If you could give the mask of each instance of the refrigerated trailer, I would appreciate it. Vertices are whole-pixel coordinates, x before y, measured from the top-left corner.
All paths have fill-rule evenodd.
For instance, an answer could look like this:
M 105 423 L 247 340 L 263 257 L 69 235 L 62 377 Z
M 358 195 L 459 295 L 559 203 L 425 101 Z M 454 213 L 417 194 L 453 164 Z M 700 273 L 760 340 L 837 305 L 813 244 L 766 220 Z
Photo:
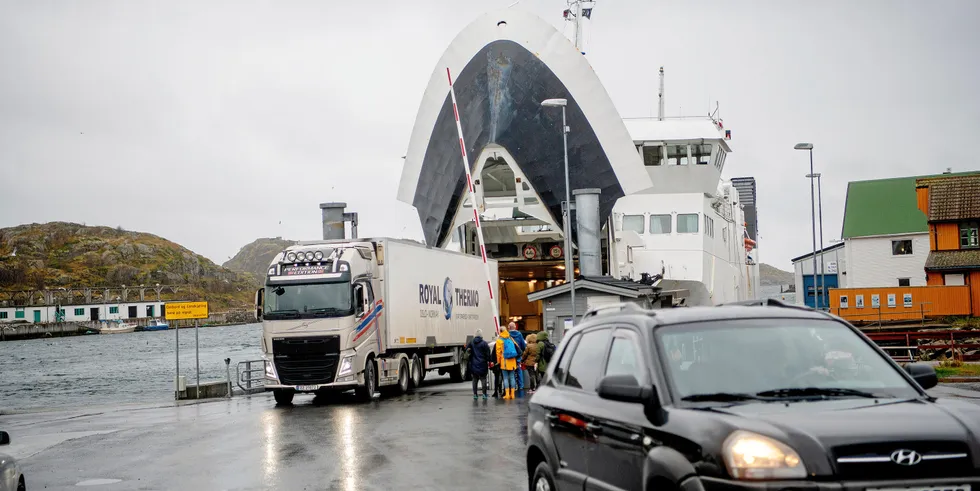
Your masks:
M 354 389 L 361 398 L 370 399 L 377 389 L 401 393 L 421 384 L 428 370 L 449 373 L 454 381 L 463 381 L 462 353 L 478 328 L 491 337 L 495 331 L 492 302 L 497 301 L 498 282 L 496 261 L 490 261 L 491 278 L 487 279 L 482 258 L 399 239 L 379 238 L 301 242 L 280 252 L 269 265 L 264 287 L 256 294 L 256 312 L 263 324 L 262 350 L 266 363 L 266 390 L 273 390 L 277 403 L 289 403 L 297 392 L 327 393 Z

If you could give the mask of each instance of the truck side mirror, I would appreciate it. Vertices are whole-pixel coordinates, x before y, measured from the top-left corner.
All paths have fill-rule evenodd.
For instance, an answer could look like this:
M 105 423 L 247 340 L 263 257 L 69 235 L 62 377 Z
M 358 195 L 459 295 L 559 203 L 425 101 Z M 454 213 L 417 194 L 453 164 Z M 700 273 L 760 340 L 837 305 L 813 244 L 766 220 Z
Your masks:
M 264 310 L 264 302 L 265 288 L 260 288 L 256 291 L 255 298 L 255 314 L 258 321 L 262 321 Z

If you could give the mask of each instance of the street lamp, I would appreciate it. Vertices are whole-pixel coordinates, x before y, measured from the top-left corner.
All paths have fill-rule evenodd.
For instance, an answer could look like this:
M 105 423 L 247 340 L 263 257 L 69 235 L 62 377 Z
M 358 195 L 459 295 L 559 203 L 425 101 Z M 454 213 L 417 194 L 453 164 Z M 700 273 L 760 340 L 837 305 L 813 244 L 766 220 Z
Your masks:
M 822 250 L 824 242 L 822 232 L 822 196 L 821 173 L 816 173 L 814 174 L 808 174 L 806 177 L 813 179 L 815 177 L 817 181 L 818 214 L 820 248 Z M 826 297 L 825 266 L 825 258 L 823 253 L 821 253 L 820 264 L 821 292 L 825 297 L 825 302 L 827 302 L 829 308 L 829 301 Z
M 817 291 L 817 284 L 816 280 L 817 274 L 817 252 L 816 239 L 817 235 L 816 228 L 816 208 L 814 192 L 815 193 L 813 178 L 811 178 L 811 217 L 812 231 L 813 253 L 813 282 L 815 294 L 814 304 L 815 308 L 819 308 L 819 294 Z M 813 144 L 809 143 L 798 143 L 793 148 L 797 150 L 805 150 L 809 151 L 810 163 L 810 174 L 813 175 L 813 158 L 812 156 Z
M 567 100 L 562 98 L 546 99 L 540 103 L 542 107 L 561 107 L 562 113 L 562 127 L 564 154 L 565 191 L 566 197 L 563 217 L 565 264 L 565 276 L 570 285 L 571 297 L 572 320 L 573 326 L 576 320 L 574 263 L 572 257 L 572 250 L 570 224 L 570 209 L 571 205 L 570 196 L 567 135 L 569 131 L 566 121 L 565 109 L 567 105 Z M 557 340 L 561 340 L 564 333 L 564 325 L 557 325 L 555 329 Z

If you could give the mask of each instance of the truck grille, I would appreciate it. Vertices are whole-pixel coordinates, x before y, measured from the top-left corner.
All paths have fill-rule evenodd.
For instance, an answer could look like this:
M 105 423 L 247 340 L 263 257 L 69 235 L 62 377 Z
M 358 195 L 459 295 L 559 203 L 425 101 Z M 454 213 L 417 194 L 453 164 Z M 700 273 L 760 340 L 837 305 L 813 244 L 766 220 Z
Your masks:
M 275 366 L 281 383 L 288 385 L 307 385 L 331 383 L 334 379 L 339 360 L 340 346 L 340 336 L 319 336 L 317 337 L 301 337 L 273 338 L 272 342 Z
M 892 479 L 910 479 L 967 476 L 973 475 L 974 471 L 967 446 L 961 442 L 935 441 L 921 441 L 919 442 L 904 442 L 861 444 L 837 447 L 834 451 L 839 475 L 843 478 L 849 478 L 867 480 Z M 910 450 L 919 456 L 904 460 L 906 464 L 896 463 L 891 456 L 897 451 L 903 451 L 908 458 Z M 913 459 L 916 463 L 908 465 Z

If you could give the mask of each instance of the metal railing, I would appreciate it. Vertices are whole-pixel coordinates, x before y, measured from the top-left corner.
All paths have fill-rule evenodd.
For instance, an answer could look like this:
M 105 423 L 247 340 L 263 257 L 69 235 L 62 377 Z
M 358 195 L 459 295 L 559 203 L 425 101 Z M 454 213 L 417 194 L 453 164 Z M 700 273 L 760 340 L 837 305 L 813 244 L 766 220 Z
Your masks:
M 865 332 L 867 336 L 886 351 L 899 351 L 900 354 L 890 356 L 898 361 L 914 361 L 920 358 L 920 354 L 924 351 L 939 351 L 943 353 L 950 352 L 950 358 L 965 361 L 980 359 L 980 354 L 964 354 L 962 350 L 980 350 L 980 343 L 976 342 L 980 337 L 980 332 L 974 331 L 952 330 L 937 330 L 933 331 L 895 332 Z M 923 340 L 927 344 L 922 344 Z
M 265 382 L 265 364 L 267 360 L 251 360 L 239 362 L 236 368 L 237 376 L 237 384 L 240 389 L 249 394 L 263 390 Z M 253 367 L 257 364 L 258 368 Z M 258 374 L 257 378 L 254 374 Z

